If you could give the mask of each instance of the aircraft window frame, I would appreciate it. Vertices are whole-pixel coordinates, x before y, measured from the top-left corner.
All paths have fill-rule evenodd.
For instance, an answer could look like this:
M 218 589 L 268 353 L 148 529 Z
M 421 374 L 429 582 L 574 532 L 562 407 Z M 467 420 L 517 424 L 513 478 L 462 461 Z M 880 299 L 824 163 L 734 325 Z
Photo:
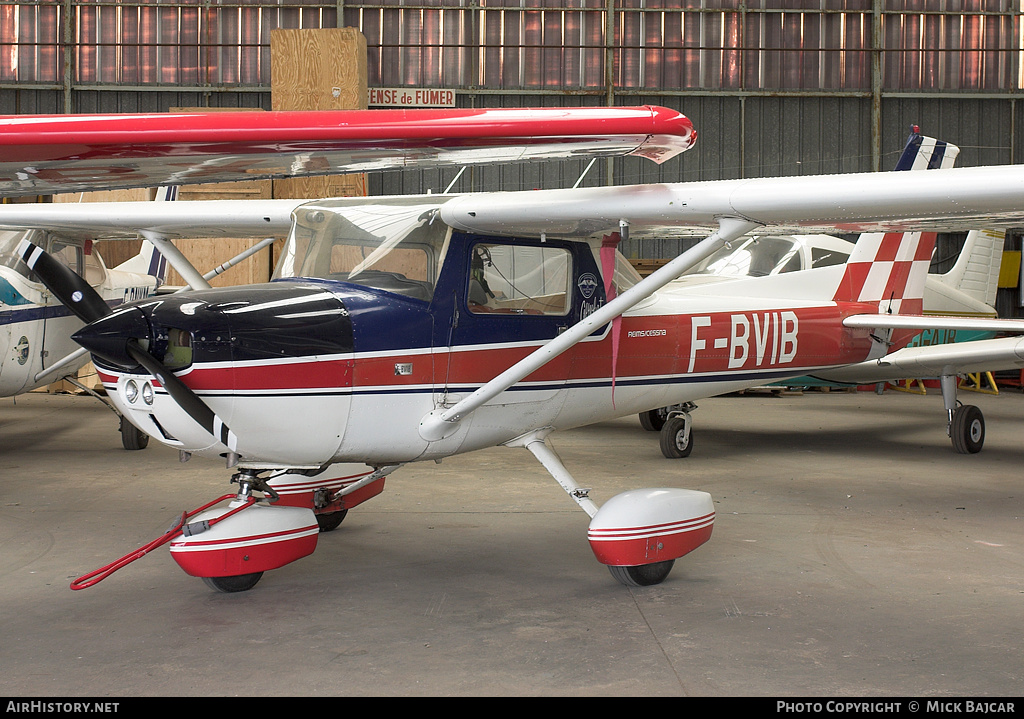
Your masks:
M 572 287 L 575 259 L 567 247 L 498 241 L 496 238 L 475 242 L 470 246 L 471 264 L 466 290 L 466 303 L 468 311 L 473 315 L 565 317 L 571 313 L 573 301 Z M 541 255 L 539 264 L 528 255 Z
M 24 261 L 17 252 L 17 248 L 22 239 L 27 239 L 37 245 L 46 247 L 46 234 L 40 230 L 0 230 L 0 265 L 12 270 L 27 281 L 41 287 L 42 283 L 36 278 L 35 274 Z
M 643 278 L 632 263 L 617 247 L 614 251 L 615 255 L 612 284 L 616 296 L 620 295 L 640 282 Z M 591 244 L 591 251 L 598 269 L 603 273 L 603 264 L 601 256 L 601 247 Z
M 768 276 L 791 271 L 785 267 L 795 257 L 800 258 L 799 244 L 789 238 L 772 236 L 749 237 L 731 248 L 722 248 L 708 257 L 682 275 L 706 275 L 733 278 Z
M 435 218 L 439 203 L 432 204 L 410 198 L 386 198 L 370 201 L 366 198 L 346 198 L 306 204 L 294 210 L 292 227 L 272 279 L 307 277 L 346 282 L 429 302 L 433 296 L 452 234 L 452 229 Z M 347 256 L 336 248 L 351 248 Z

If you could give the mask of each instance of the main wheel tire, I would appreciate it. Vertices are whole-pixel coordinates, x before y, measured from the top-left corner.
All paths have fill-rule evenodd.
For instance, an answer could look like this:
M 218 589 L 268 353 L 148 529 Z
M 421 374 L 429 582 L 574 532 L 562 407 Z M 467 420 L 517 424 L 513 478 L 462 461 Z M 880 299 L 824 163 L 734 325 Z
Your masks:
M 206 577 L 202 578 L 203 582 L 212 589 L 219 592 L 228 593 L 247 591 L 253 588 L 263 575 L 263 571 L 249 574 L 219 577 Z
M 120 417 L 120 431 L 123 447 L 127 450 L 140 450 L 145 448 L 148 444 L 149 440 L 149 436 L 130 423 L 124 417 Z
M 673 567 L 675 559 L 645 565 L 631 566 L 608 566 L 610 572 L 615 579 L 624 585 L 634 587 L 658 585 L 665 580 Z
M 657 408 L 652 410 L 640 413 L 639 418 L 641 426 L 648 431 L 656 432 L 661 430 L 667 419 L 667 412 L 666 408 Z
M 692 427 L 687 435 L 686 428 L 686 420 L 682 417 L 676 416 L 667 420 L 660 432 L 660 447 L 663 454 L 666 458 L 672 459 L 688 457 L 692 452 L 694 437 Z
M 950 430 L 950 435 L 955 451 L 963 454 L 980 452 L 984 444 L 985 432 L 985 425 L 982 412 L 978 407 L 971 405 L 963 405 L 954 410 Z
M 316 514 L 316 518 L 319 526 L 320 533 L 333 531 L 340 525 L 347 515 L 347 509 L 343 509 L 335 512 Z

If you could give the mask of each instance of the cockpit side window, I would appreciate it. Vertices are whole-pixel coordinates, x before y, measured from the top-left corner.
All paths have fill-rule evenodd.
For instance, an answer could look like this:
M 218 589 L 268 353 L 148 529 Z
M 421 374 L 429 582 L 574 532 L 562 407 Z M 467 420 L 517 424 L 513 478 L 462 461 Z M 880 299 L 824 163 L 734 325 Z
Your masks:
M 81 276 L 83 273 L 83 249 L 80 245 L 68 243 L 58 238 L 51 238 L 48 249 L 49 255 Z
M 811 247 L 811 253 L 812 267 L 823 267 L 844 264 L 849 259 L 849 254 L 837 250 L 817 247 Z
M 468 309 L 475 314 L 507 314 L 564 316 L 568 314 L 571 302 L 570 281 L 572 274 L 572 258 L 565 248 L 516 244 L 478 243 L 472 247 L 471 267 L 467 297 Z

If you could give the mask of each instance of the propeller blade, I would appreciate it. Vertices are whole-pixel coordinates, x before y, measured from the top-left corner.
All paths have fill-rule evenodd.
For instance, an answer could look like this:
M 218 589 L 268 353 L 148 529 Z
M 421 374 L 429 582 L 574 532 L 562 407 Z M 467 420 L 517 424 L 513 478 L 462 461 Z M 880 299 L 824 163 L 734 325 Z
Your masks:
M 233 452 L 237 451 L 237 437 L 230 429 L 194 392 L 152 355 L 141 347 L 133 340 L 129 340 L 126 347 L 127 352 L 161 384 L 172 398 L 190 417 Z
M 18 247 L 18 253 L 47 289 L 80 319 L 87 324 L 110 314 L 111 310 L 107 303 L 85 279 L 47 253 L 41 248 L 27 240 L 22 240 Z
M 126 332 L 130 322 L 148 328 L 144 315 L 135 310 L 130 313 L 123 313 L 114 322 L 117 332 L 103 326 L 89 326 L 113 314 L 106 302 L 86 280 L 28 240 L 23 240 L 18 247 L 18 253 L 47 289 L 88 326 L 75 333 L 74 338 L 91 351 L 120 365 L 124 365 L 124 353 L 154 376 L 179 406 L 201 426 L 233 452 L 237 450 L 237 437 L 223 421 L 186 385 L 132 337 L 133 332 Z M 123 349 L 112 350 L 117 345 Z M 110 335 L 117 341 L 110 342 Z

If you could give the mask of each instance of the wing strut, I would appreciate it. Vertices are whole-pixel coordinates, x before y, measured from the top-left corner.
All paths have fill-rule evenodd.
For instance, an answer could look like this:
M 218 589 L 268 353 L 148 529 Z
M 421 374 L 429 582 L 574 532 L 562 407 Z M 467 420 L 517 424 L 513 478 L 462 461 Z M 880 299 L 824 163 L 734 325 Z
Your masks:
M 211 289 L 209 282 L 194 266 L 169 239 L 151 230 L 143 230 L 139 233 L 154 245 L 181 276 L 191 289 Z
M 420 420 L 419 434 L 425 441 L 437 441 L 453 433 L 458 427 L 459 422 L 472 412 L 587 337 L 598 328 L 622 314 L 728 243 L 755 229 L 759 224 L 740 218 L 726 217 L 718 219 L 719 229 L 714 233 L 674 259 L 622 294 L 518 362 L 451 407 L 434 409 Z

